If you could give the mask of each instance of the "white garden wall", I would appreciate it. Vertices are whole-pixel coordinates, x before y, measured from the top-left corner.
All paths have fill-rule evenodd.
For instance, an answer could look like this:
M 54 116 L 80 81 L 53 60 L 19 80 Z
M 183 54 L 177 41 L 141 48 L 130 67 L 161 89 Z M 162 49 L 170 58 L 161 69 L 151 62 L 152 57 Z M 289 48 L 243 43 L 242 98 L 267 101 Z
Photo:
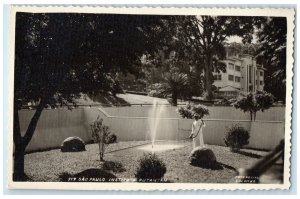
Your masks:
M 38 123 L 37 128 L 31 141 L 25 151 L 43 150 L 44 149 L 59 147 L 64 139 L 71 136 L 76 136 L 80 137 L 87 142 L 92 139 L 89 130 L 89 124 L 99 116 L 103 119 L 104 123 L 110 127 L 111 131 L 117 135 L 119 141 L 144 140 L 150 140 L 150 132 L 148 114 L 151 106 L 139 107 L 98 108 L 79 108 L 71 110 L 65 109 L 54 109 L 44 110 Z M 253 122 L 249 121 L 249 115 L 242 112 L 231 107 L 209 107 L 210 115 L 206 120 L 206 126 L 203 131 L 204 135 L 204 139 L 207 144 L 224 145 L 223 139 L 226 128 L 231 126 L 232 124 L 239 123 L 247 129 L 250 133 L 250 143 L 247 147 L 261 149 L 271 149 L 275 147 L 284 136 L 284 117 L 285 109 L 282 107 L 274 107 L 263 113 L 257 113 L 257 121 Z M 166 107 L 162 114 L 158 128 L 156 138 L 158 140 L 182 140 L 189 136 L 191 129 L 192 120 L 180 119 L 174 107 Z M 24 135 L 28 124 L 35 110 L 23 110 L 19 112 L 21 131 Z

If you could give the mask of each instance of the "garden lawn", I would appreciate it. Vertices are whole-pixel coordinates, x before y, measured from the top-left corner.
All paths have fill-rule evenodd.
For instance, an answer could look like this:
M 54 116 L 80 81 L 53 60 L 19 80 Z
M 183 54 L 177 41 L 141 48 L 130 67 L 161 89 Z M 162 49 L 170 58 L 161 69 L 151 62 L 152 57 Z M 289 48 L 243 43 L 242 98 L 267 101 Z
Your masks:
M 158 157 L 162 159 L 166 163 L 167 171 L 164 177 L 167 180 L 171 182 L 185 182 L 198 183 L 202 182 L 211 183 L 224 183 L 233 182 L 234 177 L 238 169 L 248 167 L 255 162 L 267 152 L 252 150 L 242 150 L 242 153 L 231 153 L 227 147 L 208 145 L 209 148 L 213 150 L 216 156 L 217 160 L 220 164 L 221 168 L 215 170 L 202 168 L 190 165 L 188 159 L 188 157 L 192 149 L 192 144 L 189 142 L 182 142 L 184 147 L 174 149 L 160 152 L 157 152 Z M 46 181 L 51 182 L 56 181 L 60 181 L 59 175 L 63 173 L 75 174 L 88 169 L 96 168 L 109 170 L 109 168 L 104 163 L 99 161 L 98 146 L 97 144 L 91 144 L 86 146 L 86 151 L 82 152 L 63 153 L 58 149 L 42 152 L 30 153 L 25 156 L 25 172 L 32 181 Z M 104 157 L 105 161 L 111 165 L 115 165 L 116 168 L 111 167 L 110 172 L 119 178 L 127 178 L 134 179 L 138 161 L 144 152 L 134 147 L 132 147 L 148 143 L 144 141 L 133 141 L 131 142 L 120 142 L 112 145 L 107 148 L 107 152 Z

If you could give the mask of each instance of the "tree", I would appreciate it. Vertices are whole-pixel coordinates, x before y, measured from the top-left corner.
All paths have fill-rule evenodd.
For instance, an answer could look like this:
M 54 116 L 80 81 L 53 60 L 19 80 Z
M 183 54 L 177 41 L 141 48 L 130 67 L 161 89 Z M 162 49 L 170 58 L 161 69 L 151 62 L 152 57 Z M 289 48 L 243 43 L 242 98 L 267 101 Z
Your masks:
M 186 74 L 179 72 L 177 68 L 175 67 L 174 67 L 170 69 L 170 72 L 166 73 L 165 76 L 165 81 L 163 85 L 162 93 L 166 96 L 171 95 L 171 104 L 175 106 L 177 106 L 177 100 L 179 96 L 183 96 L 188 88 L 187 87 L 188 83 L 188 79 Z
M 15 58 L 14 91 L 14 119 L 13 138 L 15 146 L 14 157 L 14 167 L 13 176 L 14 180 L 23 180 L 25 175 L 24 172 L 24 158 L 25 150 L 33 135 L 40 117 L 45 106 L 69 105 L 69 103 L 75 103 L 75 99 L 79 97 L 81 93 L 90 94 L 96 94 L 105 92 L 109 92 L 111 87 L 106 85 L 110 83 L 111 74 L 119 72 L 126 73 L 133 73 L 137 72 L 136 63 L 140 62 L 140 57 L 146 53 L 150 54 L 154 52 L 159 43 L 154 43 L 148 42 L 155 40 L 157 34 L 161 28 L 163 16 L 122 15 L 101 14 L 55 13 L 16 13 Z M 27 102 L 32 102 L 36 103 L 35 112 L 24 135 L 21 135 L 18 112 Z
M 225 58 L 225 54 L 224 43 L 229 36 L 240 36 L 243 38 L 243 42 L 250 42 L 252 38 L 253 28 L 251 17 L 239 17 L 217 16 L 197 16 L 189 18 L 189 24 L 185 27 L 186 31 L 184 31 L 187 44 L 192 46 L 196 50 L 198 59 L 202 61 L 204 65 L 205 79 L 205 87 L 207 94 L 207 98 L 210 99 L 212 98 L 212 89 L 213 77 L 212 73 L 214 69 L 217 71 L 225 71 L 225 65 L 220 61 Z
M 193 119 L 194 119 L 195 114 L 200 118 L 198 119 L 202 119 L 205 115 L 209 115 L 209 111 L 207 107 L 203 105 L 200 104 L 196 105 L 192 105 L 188 104 L 188 105 L 181 107 L 177 109 L 178 112 L 182 118 Z
M 263 112 L 271 107 L 274 101 L 274 99 L 273 95 L 264 91 L 258 91 L 255 93 L 251 93 L 253 92 L 248 93 L 246 96 L 242 97 L 235 102 L 234 105 L 235 108 L 243 110 L 245 112 L 249 112 L 250 114 L 251 121 L 256 119 L 256 113 L 257 111 L 261 111 Z
M 287 22 L 285 17 L 271 17 L 265 18 L 255 19 L 255 24 L 258 28 L 257 35 L 258 39 L 259 47 L 257 51 L 257 56 L 258 62 L 262 64 L 267 69 L 265 72 L 265 85 L 264 89 L 268 92 L 271 92 L 275 96 L 277 100 L 285 101 L 286 87 L 286 50 Z

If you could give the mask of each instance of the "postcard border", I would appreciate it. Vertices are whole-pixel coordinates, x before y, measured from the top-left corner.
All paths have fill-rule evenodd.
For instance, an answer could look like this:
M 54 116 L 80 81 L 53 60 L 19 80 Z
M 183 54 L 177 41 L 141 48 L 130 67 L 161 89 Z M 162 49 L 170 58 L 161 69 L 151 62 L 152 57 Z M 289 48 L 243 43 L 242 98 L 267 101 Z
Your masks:
M 14 64 L 14 56 L 15 12 L 50 12 L 54 13 L 63 12 L 101 13 L 122 14 L 165 14 L 169 15 L 173 14 L 180 15 L 213 15 L 219 15 L 242 16 L 278 16 L 287 17 L 287 72 L 286 83 L 287 87 L 286 91 L 285 134 L 285 145 L 284 184 L 230 184 L 208 183 L 147 183 L 118 183 L 118 188 L 115 188 L 116 183 L 75 183 L 53 182 L 16 182 L 12 181 L 12 154 L 13 144 L 12 133 L 9 134 L 9 168 L 8 172 L 9 178 L 8 183 L 9 189 L 29 189 L 33 188 L 38 189 L 76 190 L 99 190 L 122 191 L 154 191 L 205 190 L 274 190 L 276 189 L 285 190 L 289 189 L 291 185 L 290 180 L 291 175 L 290 171 L 291 167 L 291 153 L 292 113 L 293 75 L 294 54 L 293 52 L 295 20 L 295 10 L 290 8 L 226 8 L 227 7 L 217 8 L 202 8 L 186 7 L 182 8 L 174 7 L 123 7 L 83 6 L 68 6 L 61 5 L 59 6 L 11 6 L 10 21 L 9 75 L 9 129 L 13 130 L 12 115 L 13 84 Z M 245 14 L 245 9 L 248 11 Z

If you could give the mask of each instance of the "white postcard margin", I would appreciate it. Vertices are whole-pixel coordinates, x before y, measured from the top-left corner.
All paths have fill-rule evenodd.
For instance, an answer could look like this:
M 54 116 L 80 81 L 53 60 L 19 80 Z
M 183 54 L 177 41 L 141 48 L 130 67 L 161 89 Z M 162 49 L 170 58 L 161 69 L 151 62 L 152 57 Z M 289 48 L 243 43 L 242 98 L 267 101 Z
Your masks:
M 294 24 L 295 10 L 287 8 L 206 8 L 180 7 L 170 7 L 166 8 L 158 7 L 112 7 L 90 6 L 38 6 L 11 6 L 10 21 L 9 76 L 9 130 L 9 152 L 8 189 L 44 189 L 67 190 L 95 190 L 118 191 L 160 191 L 199 190 L 274 190 L 278 189 L 282 190 L 286 190 L 290 188 L 291 146 L 291 135 L 292 109 L 293 75 L 294 53 L 293 49 L 294 39 Z M 12 180 L 13 162 L 13 99 L 14 72 L 15 24 L 15 16 L 16 12 L 49 13 L 96 13 L 119 14 L 141 14 L 164 15 L 210 15 L 233 16 L 260 16 L 287 17 L 287 64 L 286 69 L 287 73 L 286 80 L 286 101 L 285 124 L 285 143 L 284 166 L 284 184 L 231 184 L 209 183 L 136 183 L 132 182 L 124 183 L 100 183 L 78 182 L 74 183 L 66 182 L 15 182 Z

